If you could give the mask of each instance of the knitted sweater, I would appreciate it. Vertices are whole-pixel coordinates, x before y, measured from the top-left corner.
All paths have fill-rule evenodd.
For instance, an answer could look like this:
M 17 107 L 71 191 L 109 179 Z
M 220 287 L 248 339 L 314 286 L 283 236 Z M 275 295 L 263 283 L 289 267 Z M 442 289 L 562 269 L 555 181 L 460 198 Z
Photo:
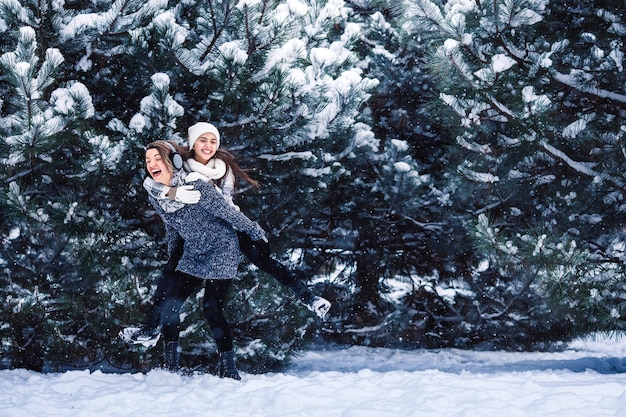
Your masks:
M 265 238 L 265 233 L 261 227 L 230 205 L 215 188 L 212 184 L 200 180 L 193 183 L 195 189 L 201 192 L 201 198 L 198 204 L 186 205 L 182 208 L 173 212 L 166 212 L 157 199 L 149 194 L 149 200 L 161 217 L 170 231 L 175 231 L 184 241 L 184 249 L 182 257 L 178 263 L 177 270 L 202 279 L 231 279 L 235 277 L 241 258 L 236 230 L 246 233 L 254 240 L 260 240 Z M 167 233 L 168 240 L 177 238 L 175 233 Z M 167 246 L 172 246 L 170 241 Z

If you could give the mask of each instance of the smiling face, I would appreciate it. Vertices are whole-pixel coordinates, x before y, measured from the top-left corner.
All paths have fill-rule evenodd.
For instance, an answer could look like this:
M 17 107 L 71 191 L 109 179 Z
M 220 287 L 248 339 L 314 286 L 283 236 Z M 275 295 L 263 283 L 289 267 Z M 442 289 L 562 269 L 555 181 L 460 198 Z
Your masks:
M 202 164 L 206 164 L 215 154 L 219 146 L 217 138 L 214 133 L 204 133 L 197 138 L 193 146 L 194 159 Z
M 173 177 L 173 173 L 169 167 L 167 162 L 163 159 L 158 149 L 154 148 L 150 148 L 146 150 L 146 168 L 151 177 L 157 182 L 167 186 L 170 186 Z

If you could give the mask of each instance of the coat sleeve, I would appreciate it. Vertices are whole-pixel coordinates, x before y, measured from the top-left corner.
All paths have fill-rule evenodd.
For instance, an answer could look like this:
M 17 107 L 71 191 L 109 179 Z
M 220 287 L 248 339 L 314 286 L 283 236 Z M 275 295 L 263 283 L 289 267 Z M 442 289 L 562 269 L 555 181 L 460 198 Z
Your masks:
M 172 213 L 184 207 L 186 204 L 172 199 L 166 195 L 171 189 L 171 187 L 166 186 L 155 181 L 152 178 L 148 177 L 144 180 L 143 185 L 147 192 L 149 197 L 157 201 L 151 203 L 154 205 L 159 204 L 157 205 L 167 213 Z
M 249 235 L 252 240 L 266 240 L 265 232 L 257 222 L 251 220 L 233 206 L 229 204 L 219 191 L 211 184 L 200 181 L 196 181 L 193 187 L 201 192 L 201 198 L 199 203 L 203 208 L 217 217 L 224 220 L 232 226 L 235 230 L 243 232 Z
M 143 187 L 147 190 L 148 194 L 157 199 L 169 199 L 166 195 L 170 188 L 153 180 L 152 178 L 146 177 L 143 183 Z

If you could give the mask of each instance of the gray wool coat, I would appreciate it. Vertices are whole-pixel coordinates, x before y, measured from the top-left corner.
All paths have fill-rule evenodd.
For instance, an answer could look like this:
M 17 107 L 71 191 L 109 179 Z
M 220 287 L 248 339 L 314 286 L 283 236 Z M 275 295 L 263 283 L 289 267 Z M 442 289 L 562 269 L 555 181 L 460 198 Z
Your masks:
M 171 249 L 177 233 L 184 241 L 184 249 L 182 257 L 178 263 L 177 270 L 202 279 L 233 279 L 236 275 L 239 264 L 242 258 L 235 229 L 248 234 L 252 240 L 258 240 L 265 239 L 265 233 L 262 228 L 228 203 L 212 183 L 208 183 L 200 180 L 193 183 L 194 188 L 201 193 L 200 201 L 196 204 L 189 204 L 173 212 L 165 212 L 157 199 L 149 195 L 149 200 L 165 223 L 167 230 L 168 245 Z

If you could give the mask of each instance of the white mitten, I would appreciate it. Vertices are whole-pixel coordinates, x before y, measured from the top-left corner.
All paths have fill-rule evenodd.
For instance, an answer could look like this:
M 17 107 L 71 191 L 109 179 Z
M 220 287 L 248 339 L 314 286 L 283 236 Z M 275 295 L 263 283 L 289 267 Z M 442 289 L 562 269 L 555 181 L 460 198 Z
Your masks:
M 185 182 L 189 183 L 194 181 L 201 180 L 205 182 L 209 182 L 209 178 L 206 176 L 200 173 L 196 172 L 192 172 L 186 175 Z
M 187 204 L 195 204 L 199 202 L 201 196 L 200 191 L 194 189 L 192 185 L 186 185 L 182 186 L 176 187 L 175 196 L 175 200 L 182 203 Z

